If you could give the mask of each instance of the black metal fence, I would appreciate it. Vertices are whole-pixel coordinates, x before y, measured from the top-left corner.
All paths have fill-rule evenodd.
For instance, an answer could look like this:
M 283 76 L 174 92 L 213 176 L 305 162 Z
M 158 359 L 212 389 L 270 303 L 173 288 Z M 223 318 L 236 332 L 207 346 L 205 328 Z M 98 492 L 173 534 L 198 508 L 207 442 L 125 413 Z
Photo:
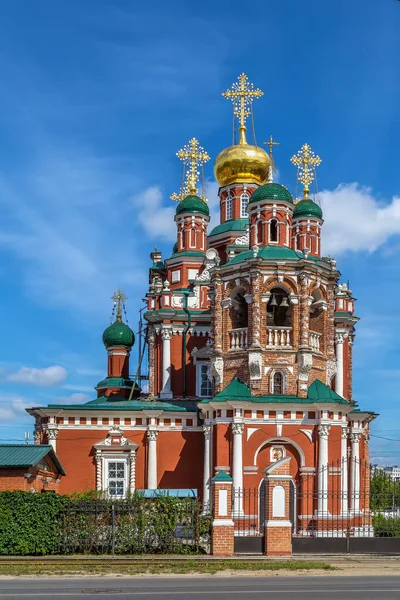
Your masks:
M 234 524 L 234 549 L 236 553 L 263 553 L 265 544 L 264 528 L 265 514 L 265 487 L 263 482 L 260 487 L 248 488 L 234 488 L 232 495 L 232 509 Z
M 62 510 L 60 517 L 59 554 L 89 553 L 94 554 L 115 554 L 172 553 L 184 554 L 209 552 L 211 527 L 211 517 L 202 514 L 200 502 L 194 499 L 158 498 L 153 499 L 134 497 L 130 499 L 120 500 L 86 499 L 69 501 Z
M 314 473 L 303 474 L 295 492 L 294 536 L 341 538 L 346 537 L 370 538 L 383 537 L 400 537 L 400 483 L 392 480 L 391 476 L 381 469 L 371 472 L 371 467 L 368 462 L 350 459 L 330 463 Z

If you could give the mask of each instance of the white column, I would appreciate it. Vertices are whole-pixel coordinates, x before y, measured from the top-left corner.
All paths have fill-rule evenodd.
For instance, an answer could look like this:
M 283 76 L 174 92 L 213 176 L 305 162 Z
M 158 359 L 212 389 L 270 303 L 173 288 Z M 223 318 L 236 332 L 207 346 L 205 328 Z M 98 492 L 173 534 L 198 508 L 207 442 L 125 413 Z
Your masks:
M 233 503 L 234 509 L 234 514 L 238 514 L 242 512 L 242 506 L 240 494 L 243 494 L 243 481 L 242 448 L 242 442 L 244 427 L 244 422 L 232 422 L 233 444 L 233 466 L 232 470 L 233 484 L 233 490 L 234 499 Z
M 323 516 L 328 516 L 328 441 L 330 429 L 330 425 L 324 425 L 318 425 L 319 441 L 319 452 L 318 475 L 318 512 Z
M 211 426 L 207 424 L 203 426 L 204 438 L 204 450 L 203 485 L 203 512 L 207 513 L 210 509 L 210 484 L 211 466 L 210 462 L 211 454 L 210 456 L 211 434 Z
M 53 448 L 54 452 L 56 452 L 56 442 L 58 434 L 58 429 L 56 428 L 49 428 L 48 430 L 47 428 L 47 433 L 48 441 L 49 445 Z
M 163 327 L 161 330 L 162 344 L 162 390 L 160 396 L 163 398 L 172 398 L 171 387 L 171 380 L 170 376 L 171 362 L 171 347 L 170 349 L 171 342 L 172 332 L 170 328 Z
M 360 509 L 360 463 L 359 444 L 361 437 L 361 432 L 353 432 L 350 434 L 351 446 L 350 480 L 351 492 L 350 490 L 351 506 L 351 512 L 358 513 Z
M 129 460 L 129 491 L 132 495 L 135 491 L 135 486 L 136 464 L 136 451 L 131 451 L 130 457 Z
M 341 479 L 341 511 L 342 515 L 347 514 L 349 506 L 348 505 L 348 466 L 347 447 L 348 431 L 347 427 L 342 427 L 341 432 L 341 466 L 342 470 Z
M 101 492 L 102 488 L 102 454 L 100 450 L 96 450 L 95 456 L 96 466 L 96 490 Z
M 343 397 L 344 385 L 344 370 L 343 351 L 343 347 L 344 341 L 348 334 L 346 333 L 335 333 L 336 354 L 337 364 L 337 369 L 335 381 L 335 390 L 339 395 Z
M 147 483 L 147 489 L 157 489 L 157 442 L 158 430 L 151 428 L 147 428 L 148 448 L 148 460 Z

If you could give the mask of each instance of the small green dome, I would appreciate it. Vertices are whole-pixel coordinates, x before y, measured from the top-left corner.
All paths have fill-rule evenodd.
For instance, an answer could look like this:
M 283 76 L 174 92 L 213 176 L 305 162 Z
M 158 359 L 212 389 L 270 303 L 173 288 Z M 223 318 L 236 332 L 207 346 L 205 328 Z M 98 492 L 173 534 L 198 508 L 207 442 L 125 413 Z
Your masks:
M 176 215 L 186 212 L 190 212 L 201 213 L 209 217 L 209 208 L 206 202 L 202 200 L 199 196 L 195 195 L 189 195 L 178 204 L 176 211 Z
M 173 252 L 173 254 L 178 252 L 178 243 L 176 242 L 173 247 L 172 254 Z
M 250 203 L 254 203 L 259 202 L 266 200 L 282 200 L 287 201 L 293 203 L 293 199 L 290 193 L 286 187 L 280 184 L 276 183 L 266 183 L 255 190 L 250 199 Z
M 323 215 L 321 207 L 312 200 L 310 199 L 303 199 L 296 205 L 293 214 L 293 219 L 304 217 L 315 217 L 321 219 Z
M 133 347 L 135 339 L 133 331 L 124 323 L 121 321 L 117 320 L 105 330 L 102 337 L 103 342 L 106 348 L 113 346 L 120 346 Z

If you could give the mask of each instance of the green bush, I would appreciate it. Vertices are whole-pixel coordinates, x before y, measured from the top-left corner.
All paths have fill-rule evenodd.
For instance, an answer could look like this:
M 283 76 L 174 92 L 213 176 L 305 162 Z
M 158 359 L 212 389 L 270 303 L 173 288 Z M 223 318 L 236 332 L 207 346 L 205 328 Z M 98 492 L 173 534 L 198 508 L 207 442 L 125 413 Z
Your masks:
M 0 497 L 0 555 L 76 554 L 80 553 L 103 554 L 177 553 L 186 554 L 204 551 L 208 547 L 211 525 L 210 518 L 202 515 L 199 500 L 191 498 L 176 498 L 160 495 L 153 498 L 145 498 L 138 493 L 125 500 L 108 500 L 97 494 L 76 494 L 72 496 L 59 496 L 50 493 L 34 494 L 23 492 L 1 492 Z
M 62 497 L 51 493 L 35 494 L 20 491 L 10 492 L 0 492 L 0 555 L 42 555 L 56 552 L 59 544 L 59 519 L 66 500 Z

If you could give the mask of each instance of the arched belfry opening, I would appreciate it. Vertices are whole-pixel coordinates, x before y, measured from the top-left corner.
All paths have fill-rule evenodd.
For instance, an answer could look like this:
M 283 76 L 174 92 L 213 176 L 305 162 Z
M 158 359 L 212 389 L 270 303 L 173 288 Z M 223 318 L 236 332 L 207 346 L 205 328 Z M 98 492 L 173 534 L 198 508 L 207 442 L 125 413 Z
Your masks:
M 278 236 L 278 223 L 277 219 L 271 219 L 270 223 L 269 224 L 269 242 L 276 243 L 279 241 Z
M 248 304 L 245 297 L 246 292 L 244 288 L 236 288 L 231 295 L 232 305 L 231 310 L 231 314 L 232 328 L 236 329 L 241 328 L 248 328 Z
M 271 290 L 271 294 L 267 306 L 267 326 L 282 327 L 292 327 L 292 308 L 289 299 L 289 293 L 284 289 L 276 287 Z

